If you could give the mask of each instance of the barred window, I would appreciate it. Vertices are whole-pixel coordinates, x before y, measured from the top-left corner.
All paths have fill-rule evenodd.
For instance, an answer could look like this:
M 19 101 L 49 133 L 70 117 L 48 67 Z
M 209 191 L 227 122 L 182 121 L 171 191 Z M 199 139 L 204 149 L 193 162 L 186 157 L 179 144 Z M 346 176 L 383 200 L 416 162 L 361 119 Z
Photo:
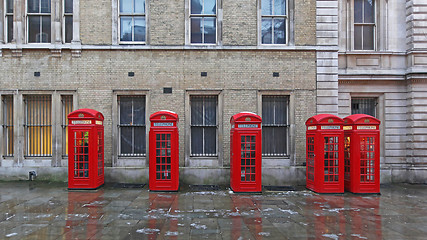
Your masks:
M 64 39 L 63 39 L 65 43 L 71 43 L 73 35 L 73 0 L 64 0 L 63 5 L 63 33 Z
M 191 43 L 212 44 L 216 44 L 217 20 L 217 5 L 216 0 L 190 0 L 190 25 Z
M 118 99 L 119 123 L 119 156 L 146 156 L 146 119 L 145 96 L 119 96 Z
M 374 50 L 375 44 L 374 45 L 375 31 L 375 0 L 354 0 L 354 50 Z
M 351 113 L 354 114 L 365 114 L 370 115 L 374 117 L 376 117 L 376 110 L 377 102 L 377 98 L 352 98 L 351 101 Z
M 190 96 L 191 114 L 191 156 L 217 156 L 217 131 L 218 125 L 217 116 L 218 96 Z
M 51 95 L 29 95 L 25 97 L 25 126 L 26 149 L 26 156 L 43 156 L 43 157 L 52 155 L 52 125 L 51 121 L 52 117 L 51 98 Z
M 12 42 L 13 36 L 13 0 L 7 0 L 5 1 L 6 5 L 6 17 L 5 21 L 6 35 L 5 41 L 9 43 Z
M 51 0 L 27 0 L 27 6 L 28 42 L 31 43 L 51 43 Z
M 13 131 L 14 127 L 13 118 L 13 96 L 11 95 L 10 95 L 3 96 L 2 102 L 3 110 L 3 157 L 12 157 L 14 153 L 14 138 Z
M 262 126 L 262 150 L 263 156 L 288 156 L 288 137 L 289 131 L 288 118 L 288 114 L 289 96 L 262 96 L 262 117 L 263 121 Z
M 286 0 L 261 0 L 261 44 L 286 44 L 286 28 L 288 16 L 287 15 L 287 9 Z
M 119 0 L 119 7 L 120 41 L 123 42 L 142 42 L 142 43 L 146 41 L 146 15 L 145 4 L 146 4 L 145 0 Z
M 72 112 L 73 110 L 73 96 L 71 95 L 64 95 L 62 96 L 61 96 L 62 116 L 61 120 L 62 134 L 62 143 L 63 157 L 68 156 L 68 114 Z

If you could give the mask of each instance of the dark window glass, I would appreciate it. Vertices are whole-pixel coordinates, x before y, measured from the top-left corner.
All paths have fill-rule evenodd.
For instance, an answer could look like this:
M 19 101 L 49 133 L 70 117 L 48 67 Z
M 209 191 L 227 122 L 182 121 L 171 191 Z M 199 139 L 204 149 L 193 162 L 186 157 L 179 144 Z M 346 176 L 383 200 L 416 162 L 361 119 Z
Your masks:
M 263 121 L 262 126 L 262 151 L 264 156 L 283 156 L 287 155 L 288 126 L 288 96 L 263 96 L 262 101 L 262 117 Z
M 191 108 L 191 154 L 194 156 L 216 156 L 217 154 L 216 146 L 217 142 L 217 96 L 192 96 L 190 100 Z
M 119 96 L 119 133 L 120 137 L 119 156 L 144 156 L 146 152 L 146 135 L 145 116 L 146 112 L 145 107 L 145 97 L 141 96 Z

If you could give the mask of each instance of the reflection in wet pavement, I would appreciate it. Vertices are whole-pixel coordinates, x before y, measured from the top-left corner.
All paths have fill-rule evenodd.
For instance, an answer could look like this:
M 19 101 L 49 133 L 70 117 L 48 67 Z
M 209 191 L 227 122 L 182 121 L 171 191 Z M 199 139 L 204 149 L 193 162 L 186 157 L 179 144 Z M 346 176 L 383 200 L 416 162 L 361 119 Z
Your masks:
M 66 190 L 66 185 L 54 183 L 0 182 L 0 239 L 299 239 L 423 239 L 427 233 L 427 189 L 425 185 L 413 185 L 405 184 L 382 186 L 382 195 L 356 195 L 348 193 L 341 195 L 320 195 L 306 190 L 283 192 L 265 192 L 261 195 L 234 194 L 227 190 L 192 192 L 182 188 L 178 193 L 149 192 L 147 187 L 140 189 L 126 189 L 107 186 L 97 191 L 81 192 L 70 192 Z

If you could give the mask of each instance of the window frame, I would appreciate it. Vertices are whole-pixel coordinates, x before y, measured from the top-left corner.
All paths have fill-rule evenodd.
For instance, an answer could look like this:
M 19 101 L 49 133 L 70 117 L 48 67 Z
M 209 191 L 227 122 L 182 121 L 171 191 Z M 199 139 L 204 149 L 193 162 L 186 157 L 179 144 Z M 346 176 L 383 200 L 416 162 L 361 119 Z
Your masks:
M 291 127 L 290 120 L 290 95 L 281 95 L 265 94 L 261 96 L 261 105 L 262 109 L 261 113 L 265 112 L 262 106 L 264 102 L 264 97 L 279 98 L 284 98 L 286 106 L 286 124 L 266 124 L 263 120 L 262 127 L 262 128 L 266 127 L 270 128 L 284 128 L 286 131 L 286 143 L 285 150 L 286 152 L 282 154 L 266 153 L 262 153 L 262 157 L 283 158 L 288 158 L 290 155 L 290 130 L 291 132 L 290 125 Z
M 62 94 L 61 96 L 60 94 L 61 108 L 61 133 L 62 153 L 62 158 L 68 157 L 68 151 L 67 153 L 68 147 L 68 128 L 69 122 L 67 116 L 68 114 L 74 110 L 74 96 L 72 95 L 68 95 Z M 67 101 L 69 105 L 65 105 Z
M 11 0 L 12 4 L 12 12 L 8 12 L 8 0 L 4 0 L 3 8 L 4 10 L 4 16 L 1 17 L 3 17 L 4 25 L 3 23 L 4 28 L 4 32 L 3 34 L 5 43 L 10 43 L 12 42 L 14 38 L 13 28 L 14 22 L 13 24 L 14 8 L 14 2 L 15 1 Z M 11 25 L 10 27 L 9 25 L 8 18 L 12 18 Z M 9 36 L 9 26 L 11 29 L 11 36 Z M 9 41 L 9 37 L 11 37 L 10 39 Z
M 373 20 L 374 18 L 374 23 L 356 23 L 355 20 L 355 0 L 351 0 L 351 8 L 350 12 L 351 18 L 351 50 L 356 51 L 376 51 L 378 46 L 377 45 L 377 41 L 378 41 L 377 37 L 378 25 L 378 18 L 377 14 L 378 8 L 378 1 L 380 0 L 371 0 L 374 1 L 374 8 L 373 13 L 374 15 Z M 373 26 L 373 34 L 372 38 L 373 44 L 373 49 L 363 49 L 363 31 L 362 30 L 362 35 L 361 37 L 362 41 L 361 45 L 362 49 L 356 49 L 355 46 L 355 27 L 356 25 L 363 26 L 369 26 L 369 25 Z M 362 15 L 362 19 L 364 19 L 364 8 L 363 6 Z M 364 2 L 368 0 L 362 0 L 363 1 L 363 5 L 364 7 Z
M 70 44 L 73 40 L 73 34 L 74 28 L 73 24 L 74 12 L 74 1 L 76 0 L 72 0 L 73 2 L 72 12 L 70 13 L 66 13 L 65 8 L 65 2 L 68 0 L 62 0 L 62 30 L 61 28 L 62 34 L 62 40 L 63 44 Z M 71 17 L 71 38 L 70 42 L 67 42 L 66 39 L 67 28 L 66 27 L 66 19 L 67 17 Z
M 374 109 L 373 107 L 374 116 L 372 117 L 378 118 L 378 109 L 379 101 L 378 97 L 354 97 L 352 96 L 350 100 L 350 108 L 351 114 L 355 114 L 357 113 L 353 113 L 353 100 L 372 100 Z M 370 114 L 364 113 L 365 114 L 369 115 Z M 369 104 L 371 104 L 370 102 Z
M 191 45 L 196 45 L 194 46 L 201 45 L 207 45 L 214 46 L 219 44 L 219 19 L 218 12 L 220 8 L 219 4 L 221 4 L 220 0 L 216 0 L 215 7 L 216 5 L 215 14 L 203 14 L 205 13 L 199 14 L 192 14 L 191 11 L 191 6 L 192 2 L 191 0 L 187 0 L 188 2 L 188 43 Z M 214 17 L 215 19 L 215 43 L 205 43 L 204 40 L 204 34 L 202 34 L 202 43 L 193 43 L 192 40 L 191 22 L 192 18 L 196 18 L 198 17 L 203 19 L 209 17 Z
M 3 139 L 1 140 L 3 146 L 1 150 L 2 154 L 2 158 L 13 157 L 14 157 L 14 129 L 15 125 L 14 120 L 14 99 L 13 95 L 6 94 L 1 96 L 1 108 L 2 117 L 1 115 Z M 7 105 L 6 101 L 10 101 L 9 104 L 11 105 Z M 9 131 L 9 130 L 11 129 L 12 130 L 11 135 Z M 11 116 L 7 114 L 10 112 Z M 8 153 L 11 152 L 11 154 Z
M 189 96 L 189 129 L 189 151 L 190 157 L 205 158 L 212 158 L 212 157 L 216 158 L 220 155 L 219 152 L 219 96 L 214 94 L 205 94 L 201 95 L 197 94 L 193 94 Z M 204 98 L 212 97 L 216 98 L 216 104 L 215 108 L 216 114 L 216 124 L 214 125 L 193 125 L 191 119 L 192 113 L 191 109 L 192 99 L 193 97 L 197 97 Z M 192 145 L 192 128 L 194 127 L 211 128 L 215 128 L 215 153 L 213 154 L 206 153 L 198 154 L 193 154 Z M 203 146 L 203 152 L 206 148 Z M 204 146 L 204 140 L 203 143 Z M 204 109 L 204 104 L 203 107 Z
M 24 156 L 25 158 L 34 157 L 53 157 L 54 150 L 53 141 L 54 127 L 53 120 L 54 122 L 53 109 L 53 98 L 52 94 L 25 94 L 23 99 L 24 103 L 24 131 L 25 147 Z M 50 115 L 50 119 L 47 120 L 51 123 L 49 124 L 28 124 L 29 120 L 28 119 L 29 115 L 28 110 L 28 99 L 31 98 L 37 98 L 35 97 L 42 98 L 48 98 L 45 102 L 50 104 L 50 112 L 47 108 L 46 113 Z M 30 137 L 29 128 L 33 126 L 42 128 L 38 131 L 40 131 L 46 127 L 50 127 L 51 128 L 50 132 L 50 136 L 46 135 L 40 134 L 39 138 L 35 140 L 39 142 L 40 147 L 39 147 L 38 151 L 43 152 L 45 147 L 44 144 L 47 143 L 47 150 L 48 153 L 50 148 L 50 154 L 46 154 L 42 153 L 38 154 L 31 154 L 30 143 L 31 145 Z M 42 137 L 49 137 L 46 143 Z M 39 115 L 35 117 L 40 117 Z M 49 102 L 50 99 L 50 103 Z
M 258 0 L 258 44 L 264 46 L 285 46 L 289 45 L 290 39 L 290 22 L 289 22 L 291 12 L 290 10 L 291 6 L 290 4 L 290 0 L 285 0 L 285 15 L 263 15 L 262 12 L 262 1 L 264 0 Z M 271 18 L 273 22 L 274 17 L 275 18 L 285 18 L 285 43 L 274 43 L 274 24 L 272 24 L 272 43 L 262 43 L 262 19 L 265 18 Z M 273 5 L 272 12 L 274 12 L 274 1 L 276 0 L 270 0 L 273 1 Z
M 118 95 L 117 98 L 117 113 L 118 117 L 117 126 L 118 139 L 117 137 L 118 145 L 117 154 L 118 158 L 136 158 L 147 157 L 148 148 L 147 147 L 147 99 L 145 95 Z M 121 124 L 120 121 L 121 112 L 120 111 L 120 98 L 123 98 L 141 98 L 145 99 L 143 100 L 145 110 L 144 115 L 145 122 L 142 124 L 130 124 L 132 125 L 126 124 Z M 132 130 L 135 127 L 142 127 L 145 135 L 144 137 L 145 141 L 145 152 L 143 153 L 127 153 L 125 154 L 121 153 L 121 127 L 132 127 Z M 132 151 L 134 151 L 134 145 L 135 147 L 134 141 L 136 140 L 132 139 Z M 133 107 L 134 105 L 132 101 L 132 103 L 132 114 L 133 112 Z M 132 135 L 134 135 L 134 130 L 133 130 L 132 131 Z M 133 113 L 132 115 L 132 119 L 134 117 Z
M 26 43 L 31 44 L 52 44 L 52 39 L 53 35 L 52 28 L 52 7 L 51 0 L 48 0 L 48 1 L 50 5 L 50 12 L 48 13 L 41 13 L 41 1 L 43 0 L 39 0 L 39 8 L 40 8 L 38 13 L 29 13 L 28 8 L 28 1 L 30 0 L 25 0 L 25 20 L 26 24 L 25 25 L 25 29 Z M 43 26 L 41 18 L 49 16 L 50 22 L 49 28 L 50 34 L 49 38 L 48 38 L 47 42 L 30 42 L 30 22 L 29 18 L 34 16 L 38 16 L 40 21 L 39 23 L 41 22 L 39 31 L 38 35 L 42 33 Z
M 145 1 L 144 8 L 144 13 L 121 13 L 120 10 L 120 0 L 116 0 L 117 2 L 117 42 L 122 45 L 145 45 L 147 44 L 148 32 L 148 19 L 147 15 L 149 0 L 143 0 Z M 145 23 L 145 41 L 122 41 L 121 38 L 121 19 L 122 15 L 124 17 L 131 17 L 134 24 L 134 17 L 144 17 Z M 134 32 L 131 37 L 134 38 Z

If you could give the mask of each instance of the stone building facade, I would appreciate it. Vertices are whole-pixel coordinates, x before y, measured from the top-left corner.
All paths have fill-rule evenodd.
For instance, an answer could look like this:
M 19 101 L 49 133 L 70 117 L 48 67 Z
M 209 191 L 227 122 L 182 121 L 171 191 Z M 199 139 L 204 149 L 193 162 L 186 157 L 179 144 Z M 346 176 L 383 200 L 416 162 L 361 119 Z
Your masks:
M 1 99 L 0 118 L 0 179 L 28 179 L 28 171 L 37 170 L 38 179 L 67 181 L 67 165 L 66 114 L 73 109 L 94 108 L 105 115 L 105 177 L 107 182 L 148 183 L 148 145 L 149 115 L 164 108 L 175 112 L 179 115 L 180 181 L 191 184 L 229 184 L 230 117 L 242 111 L 258 113 L 264 120 L 263 185 L 285 185 L 305 183 L 305 120 L 318 113 L 332 113 L 343 117 L 352 113 L 352 106 L 364 101 L 375 101 L 375 114 L 382 122 L 382 152 L 381 165 L 383 182 L 425 182 L 426 147 L 425 100 L 423 93 L 426 89 L 426 43 L 422 34 L 426 22 L 422 3 L 407 1 L 368 0 L 375 5 L 374 49 L 354 49 L 354 1 L 288 0 L 171 0 L 94 0 L 0 0 L 0 93 Z

